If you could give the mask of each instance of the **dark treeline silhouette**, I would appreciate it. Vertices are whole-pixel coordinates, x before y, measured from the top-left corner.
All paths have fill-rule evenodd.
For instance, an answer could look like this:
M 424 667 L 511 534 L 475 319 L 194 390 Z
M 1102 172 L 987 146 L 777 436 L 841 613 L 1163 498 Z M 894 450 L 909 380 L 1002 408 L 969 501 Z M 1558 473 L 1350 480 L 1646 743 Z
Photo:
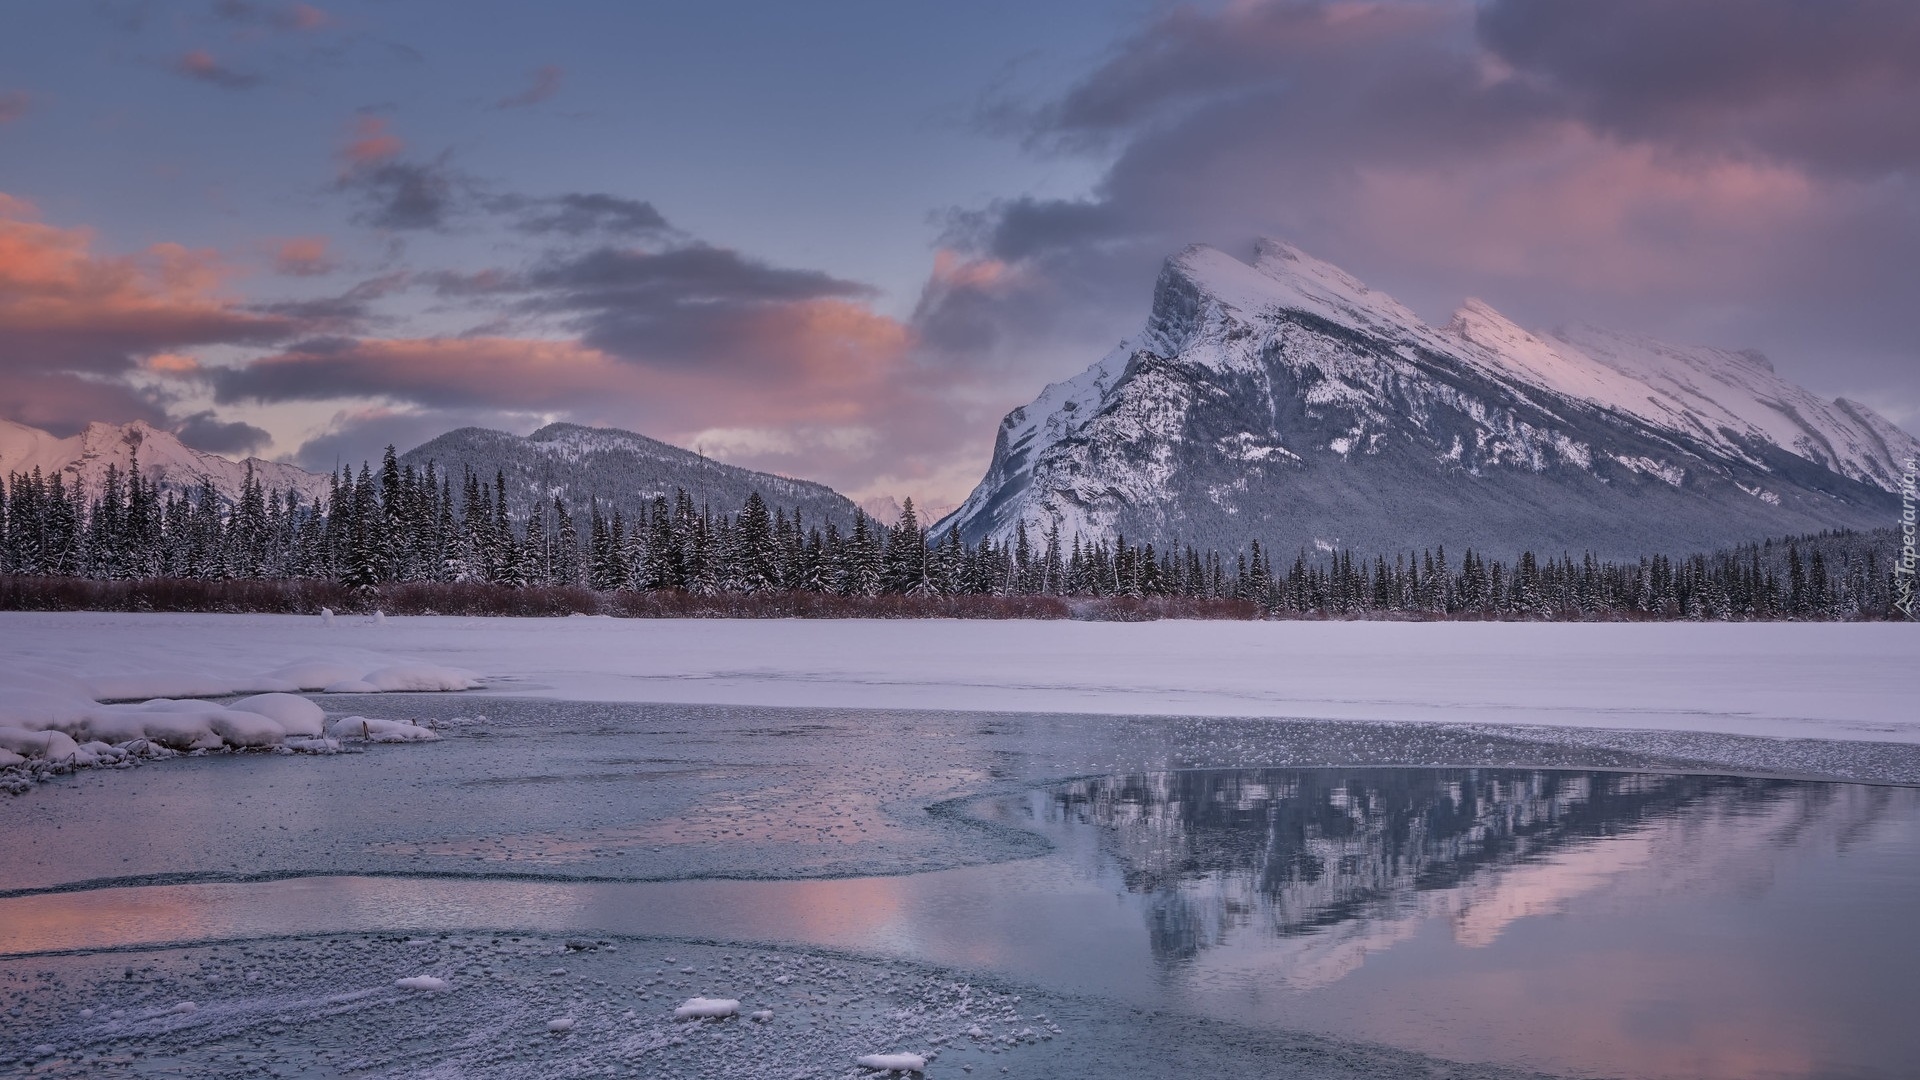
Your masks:
M 98 498 L 38 472 L 7 476 L 0 509 L 0 608 L 315 611 L 322 607 L 439 613 L 884 617 L 1251 617 L 1806 620 L 1882 619 L 1896 616 L 1892 534 L 1837 532 L 1759 543 L 1678 559 L 1656 554 L 1630 563 L 1522 552 L 1509 563 L 1469 550 L 1455 563 L 1443 548 L 1368 557 L 1350 551 L 1298 553 L 1276 570 L 1272 554 L 1256 541 L 1234 553 L 1027 532 L 1023 524 L 1010 542 L 966 544 L 955 529 L 929 536 L 909 501 L 891 527 L 858 514 L 850 530 L 814 525 L 753 493 L 735 513 L 698 505 L 686 491 L 659 497 L 634 520 L 560 500 L 510 509 L 504 481 L 400 466 L 389 447 L 380 468 L 337 472 L 324 499 L 263 490 L 250 471 L 238 499 L 226 500 L 208 482 L 191 494 L 165 492 L 141 477 L 136 458 L 126 475 L 111 468 Z

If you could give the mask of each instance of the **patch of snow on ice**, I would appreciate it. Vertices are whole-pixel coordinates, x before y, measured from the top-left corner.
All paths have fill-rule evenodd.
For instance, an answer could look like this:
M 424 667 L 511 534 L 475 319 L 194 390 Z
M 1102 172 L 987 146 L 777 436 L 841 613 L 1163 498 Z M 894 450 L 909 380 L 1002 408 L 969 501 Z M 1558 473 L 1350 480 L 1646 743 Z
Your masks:
M 903 1072 L 923 1072 L 927 1062 L 923 1056 L 909 1053 L 873 1054 L 862 1056 L 856 1059 L 856 1064 L 868 1069 Z
M 403 664 L 382 668 L 365 675 L 363 681 L 380 692 L 440 692 L 469 690 L 479 685 L 479 678 L 475 673 L 461 669 L 428 664 Z
M 449 985 L 445 980 L 431 976 L 416 976 L 397 979 L 394 985 L 400 988 L 419 991 L 437 992 L 447 990 Z
M 372 743 L 393 743 L 435 741 L 441 738 L 436 731 L 403 721 L 389 719 L 351 716 L 333 722 L 326 731 L 330 738 L 360 740 Z
M 676 1008 L 673 1014 L 676 1019 L 701 1019 L 731 1017 L 738 1014 L 740 1006 L 739 1000 L 731 999 L 692 997 Z

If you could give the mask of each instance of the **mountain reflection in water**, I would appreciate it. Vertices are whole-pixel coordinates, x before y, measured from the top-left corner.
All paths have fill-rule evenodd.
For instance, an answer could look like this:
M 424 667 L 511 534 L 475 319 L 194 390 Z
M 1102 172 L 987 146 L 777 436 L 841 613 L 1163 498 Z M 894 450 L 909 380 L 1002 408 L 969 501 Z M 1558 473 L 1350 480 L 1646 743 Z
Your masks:
M 1151 948 L 1163 964 L 1190 959 L 1242 928 L 1278 937 L 1307 934 L 1348 922 L 1391 920 L 1416 913 L 1423 893 L 1467 887 L 1476 877 L 1577 852 L 1601 840 L 1629 838 L 1656 823 L 1695 813 L 1753 818 L 1784 802 L 1810 801 L 1808 815 L 1831 802 L 1833 787 L 1776 780 L 1651 774 L 1503 770 L 1173 770 L 1084 780 L 1056 789 L 1049 810 L 1053 823 L 1098 827 L 1129 891 L 1146 897 Z M 1647 863 L 1630 844 L 1599 860 L 1617 874 Z M 1456 936 L 1471 946 L 1477 932 L 1456 913 Z M 1507 920 L 1496 920 L 1477 934 L 1496 933 Z M 1870 804 L 1848 813 L 1875 815 Z

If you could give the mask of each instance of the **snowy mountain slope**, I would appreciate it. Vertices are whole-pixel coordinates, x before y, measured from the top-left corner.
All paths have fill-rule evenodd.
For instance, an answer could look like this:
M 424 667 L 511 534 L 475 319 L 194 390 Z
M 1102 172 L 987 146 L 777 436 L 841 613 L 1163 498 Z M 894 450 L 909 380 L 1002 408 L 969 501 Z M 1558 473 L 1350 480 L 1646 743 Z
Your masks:
M 1504 551 L 1523 546 L 1623 555 L 1707 547 L 1757 536 L 1889 523 L 1902 464 L 1920 442 L 1856 402 L 1827 402 L 1782 379 L 1756 354 L 1676 347 L 1584 327 L 1554 335 L 1533 334 L 1472 300 L 1443 328 L 1430 327 L 1393 299 L 1285 243 L 1261 241 L 1250 264 L 1205 245 L 1190 248 L 1166 262 L 1145 328 L 1085 372 L 1006 416 L 985 479 L 948 520 L 970 538 L 1011 535 L 1021 521 L 1035 529 L 1237 548 L 1253 537 L 1283 547 L 1344 545 L 1380 551 L 1442 543 Z
M 0 477 L 10 473 L 30 473 L 37 467 L 44 475 L 63 474 L 69 486 L 78 482 L 91 500 L 102 492 L 110 464 L 125 475 L 137 454 L 141 475 L 164 490 L 185 493 L 199 489 L 204 477 L 211 479 L 216 490 L 229 501 L 239 498 L 249 463 L 263 488 L 269 491 L 297 490 L 309 501 L 328 492 L 329 478 L 288 465 L 254 458 L 239 462 L 185 446 L 174 435 L 139 421 L 116 425 L 96 421 L 74 436 L 61 438 L 23 424 L 0 419 Z
M 448 432 L 400 456 L 401 463 L 424 468 L 430 460 L 458 486 L 463 469 L 470 469 L 490 484 L 498 472 L 506 476 L 510 506 L 523 507 L 535 499 L 565 498 L 577 513 L 595 498 L 603 508 L 619 509 L 629 520 L 658 495 L 673 499 L 676 489 L 686 489 L 697 503 L 736 512 L 750 493 L 757 490 L 770 505 L 800 510 L 807 522 L 850 527 L 857 509 L 852 502 L 826 486 L 732 466 L 629 431 L 555 423 L 522 438 L 502 431 L 470 427 Z

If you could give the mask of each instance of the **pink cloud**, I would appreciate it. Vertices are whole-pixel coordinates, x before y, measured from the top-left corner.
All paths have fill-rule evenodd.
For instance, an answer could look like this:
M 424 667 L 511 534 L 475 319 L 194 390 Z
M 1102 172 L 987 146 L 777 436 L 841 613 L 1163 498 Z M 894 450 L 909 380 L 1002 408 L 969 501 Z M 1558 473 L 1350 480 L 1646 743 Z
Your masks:
M 381 164 L 398 156 L 404 148 L 404 143 L 398 136 L 391 133 L 386 118 L 374 115 L 363 114 L 356 118 L 352 136 L 342 151 L 342 156 L 352 168 Z
M 286 320 L 246 313 L 221 291 L 229 272 L 212 252 L 191 250 L 176 244 L 157 244 L 133 256 L 103 256 L 92 253 L 92 234 L 86 229 L 66 229 L 40 222 L 27 202 L 0 194 L 0 364 L 107 371 L 123 370 L 134 356 L 188 344 L 271 340 L 291 330 Z
M 291 276 L 314 276 L 327 273 L 334 268 L 328 257 L 329 239 L 323 236 L 306 236 L 289 238 L 279 242 L 274 251 L 275 268 L 278 273 Z

